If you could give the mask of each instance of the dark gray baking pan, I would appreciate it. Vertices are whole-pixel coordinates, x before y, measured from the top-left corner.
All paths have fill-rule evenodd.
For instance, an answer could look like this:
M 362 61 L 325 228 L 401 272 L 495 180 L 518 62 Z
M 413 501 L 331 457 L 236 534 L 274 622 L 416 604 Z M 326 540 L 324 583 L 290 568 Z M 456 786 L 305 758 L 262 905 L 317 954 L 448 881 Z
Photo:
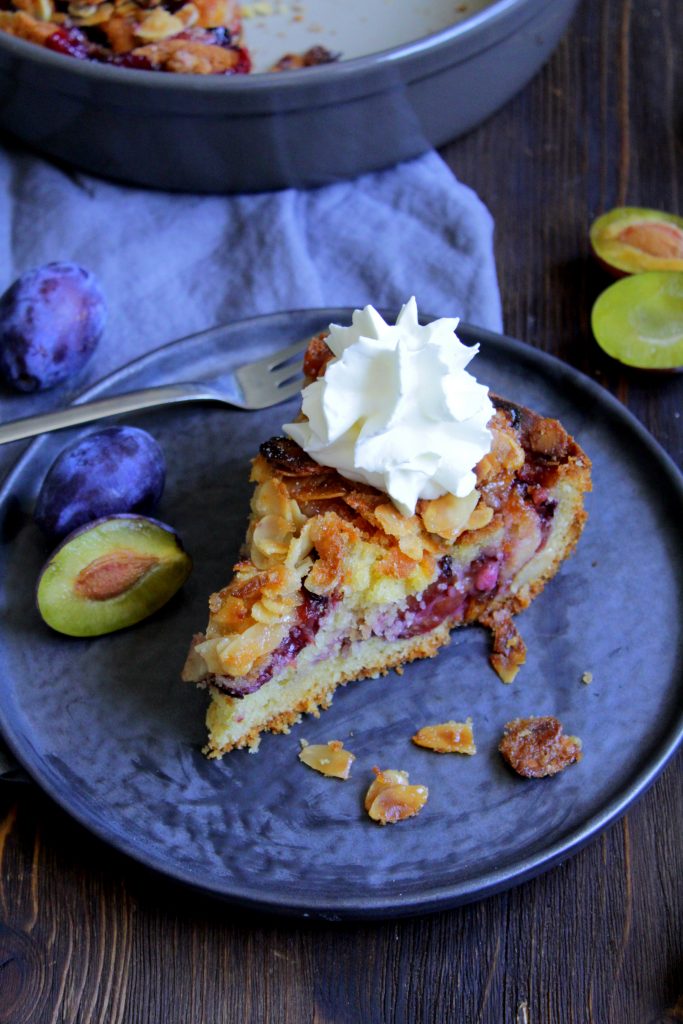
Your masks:
M 0 33 L 0 126 L 41 152 L 86 171 L 142 186 L 199 192 L 229 192 L 323 185 L 395 164 L 455 138 L 486 118 L 524 85 L 548 58 L 572 16 L 578 0 L 499 0 L 462 22 L 409 44 L 351 60 L 286 73 L 231 77 L 182 75 L 130 70 L 79 61 Z

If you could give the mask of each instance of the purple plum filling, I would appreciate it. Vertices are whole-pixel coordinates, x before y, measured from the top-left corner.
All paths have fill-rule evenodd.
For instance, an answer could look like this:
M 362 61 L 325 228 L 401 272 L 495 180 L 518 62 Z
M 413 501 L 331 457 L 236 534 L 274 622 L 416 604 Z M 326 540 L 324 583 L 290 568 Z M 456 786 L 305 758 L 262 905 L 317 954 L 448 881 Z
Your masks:
M 455 575 L 451 558 L 447 555 L 439 561 L 439 576 L 421 595 L 408 597 L 405 609 L 399 612 L 398 619 L 391 630 L 392 638 L 403 639 L 427 633 L 447 620 L 454 625 L 465 620 L 469 599 L 492 593 L 497 589 L 500 577 L 500 562 L 497 556 L 484 554 L 475 560 L 462 576 Z
M 436 580 L 418 596 L 411 596 L 407 599 L 405 608 L 398 613 L 397 621 L 392 630 L 392 638 L 404 639 L 425 633 L 439 625 L 447 618 L 457 621 L 464 611 L 465 598 L 460 581 L 453 574 L 452 559 L 445 555 L 439 562 L 439 574 Z
M 256 674 L 237 679 L 229 676 L 215 677 L 214 685 L 223 692 L 239 698 L 256 691 L 294 660 L 303 648 L 312 643 L 320 627 L 322 619 L 330 604 L 328 597 L 314 595 L 304 588 L 303 593 L 303 600 L 298 609 L 298 621 L 272 653 L 264 667 Z
M 382 612 L 366 624 L 367 633 L 389 641 L 407 639 L 430 632 L 446 621 L 453 626 L 469 620 L 468 614 L 473 603 L 485 596 L 490 597 L 505 585 L 503 551 L 490 550 L 482 553 L 466 568 L 457 570 L 448 554 L 439 560 L 437 578 L 419 595 L 409 596 L 403 607 Z M 258 671 L 244 678 L 216 677 L 215 684 L 221 691 L 235 697 L 242 697 L 257 690 L 292 663 L 303 649 L 314 641 L 324 617 L 335 600 L 317 596 L 304 589 L 304 599 L 298 610 L 298 621 Z M 557 503 L 550 495 L 542 480 L 529 478 L 523 484 L 525 500 L 532 505 L 537 515 L 541 538 L 538 551 L 545 545 Z M 331 637 L 330 648 L 342 649 L 353 641 L 354 637 Z M 360 629 L 355 639 L 362 638 Z
M 537 514 L 543 540 L 541 547 L 545 544 L 557 505 L 557 500 L 549 497 L 549 487 L 553 482 L 552 470 L 540 463 L 527 463 L 520 474 L 520 486 L 525 499 L 533 506 Z

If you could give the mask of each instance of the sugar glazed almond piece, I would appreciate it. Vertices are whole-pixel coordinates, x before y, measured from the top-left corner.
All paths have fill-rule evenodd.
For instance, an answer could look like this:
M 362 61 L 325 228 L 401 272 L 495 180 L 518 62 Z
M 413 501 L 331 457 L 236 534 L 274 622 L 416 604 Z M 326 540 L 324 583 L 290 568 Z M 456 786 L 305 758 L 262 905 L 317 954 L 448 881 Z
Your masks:
M 563 735 L 563 727 L 557 718 L 550 716 L 532 717 L 518 718 L 506 723 L 499 747 L 500 753 L 511 768 L 520 775 L 527 778 L 538 778 L 557 774 L 582 759 L 582 743 L 578 737 Z
M 428 798 L 428 788 L 422 785 L 408 785 L 408 773 L 397 770 L 388 770 L 382 771 L 377 767 L 373 769 L 376 776 L 366 793 L 365 808 L 371 819 L 383 825 L 396 822 L 416 815 L 426 803 Z
M 352 764 L 355 759 L 355 755 L 344 749 L 341 741 L 334 740 L 324 744 L 309 744 L 302 740 L 302 748 L 298 756 L 300 761 L 309 767 L 326 776 L 344 780 L 348 779 Z
M 439 753 L 457 753 L 471 755 L 476 754 L 476 746 L 474 742 L 472 719 L 468 717 L 465 722 L 448 721 L 443 723 L 425 726 L 418 730 L 411 740 L 417 745 Z

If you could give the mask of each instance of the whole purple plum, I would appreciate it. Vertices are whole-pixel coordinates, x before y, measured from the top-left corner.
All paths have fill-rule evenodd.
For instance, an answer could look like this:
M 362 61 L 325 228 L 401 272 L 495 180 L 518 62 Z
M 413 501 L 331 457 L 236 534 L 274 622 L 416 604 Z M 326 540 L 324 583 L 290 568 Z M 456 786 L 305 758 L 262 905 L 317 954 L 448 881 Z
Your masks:
M 52 541 L 59 540 L 77 528 L 96 519 L 118 513 L 139 513 L 147 515 L 155 510 L 163 491 L 165 480 L 165 460 L 158 442 L 143 429 L 125 426 L 116 426 L 92 433 L 66 447 L 55 460 L 46 475 L 39 494 L 34 515 L 38 524 Z
M 59 384 L 80 371 L 93 354 L 103 330 L 106 318 L 106 302 L 94 274 L 72 262 L 53 262 L 27 271 L 12 284 L 0 298 L 0 371 L 8 383 L 17 390 L 24 392 L 44 390 Z

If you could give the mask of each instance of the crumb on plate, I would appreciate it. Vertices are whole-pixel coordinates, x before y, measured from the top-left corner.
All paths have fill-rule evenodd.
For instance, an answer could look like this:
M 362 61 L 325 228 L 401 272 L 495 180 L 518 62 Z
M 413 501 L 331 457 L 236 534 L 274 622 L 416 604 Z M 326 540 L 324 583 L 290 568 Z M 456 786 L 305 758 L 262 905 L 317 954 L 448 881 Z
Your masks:
M 416 815 L 426 803 L 428 798 L 428 789 L 424 785 L 408 785 L 408 773 L 397 770 L 381 770 L 376 766 L 373 770 L 376 776 L 367 791 L 365 798 L 365 808 L 371 819 L 383 825 L 396 822 Z
M 505 724 L 503 736 L 499 745 L 499 750 L 508 765 L 521 776 L 529 778 L 538 778 L 557 774 L 570 765 L 580 761 L 582 757 L 582 742 L 577 736 L 563 736 L 563 727 L 557 718 L 550 716 L 533 716 L 525 718 L 517 718 Z
M 471 755 L 476 754 L 476 746 L 474 742 L 472 718 L 468 717 L 465 722 L 448 721 L 443 723 L 421 727 L 412 737 L 412 741 L 417 745 L 439 753 L 457 753 Z
M 348 779 L 352 764 L 356 756 L 343 748 L 343 742 L 336 740 L 330 741 L 326 744 L 310 744 L 305 740 L 301 740 L 301 749 L 298 756 L 300 761 L 309 767 L 328 777 L 338 778 L 344 780 Z

